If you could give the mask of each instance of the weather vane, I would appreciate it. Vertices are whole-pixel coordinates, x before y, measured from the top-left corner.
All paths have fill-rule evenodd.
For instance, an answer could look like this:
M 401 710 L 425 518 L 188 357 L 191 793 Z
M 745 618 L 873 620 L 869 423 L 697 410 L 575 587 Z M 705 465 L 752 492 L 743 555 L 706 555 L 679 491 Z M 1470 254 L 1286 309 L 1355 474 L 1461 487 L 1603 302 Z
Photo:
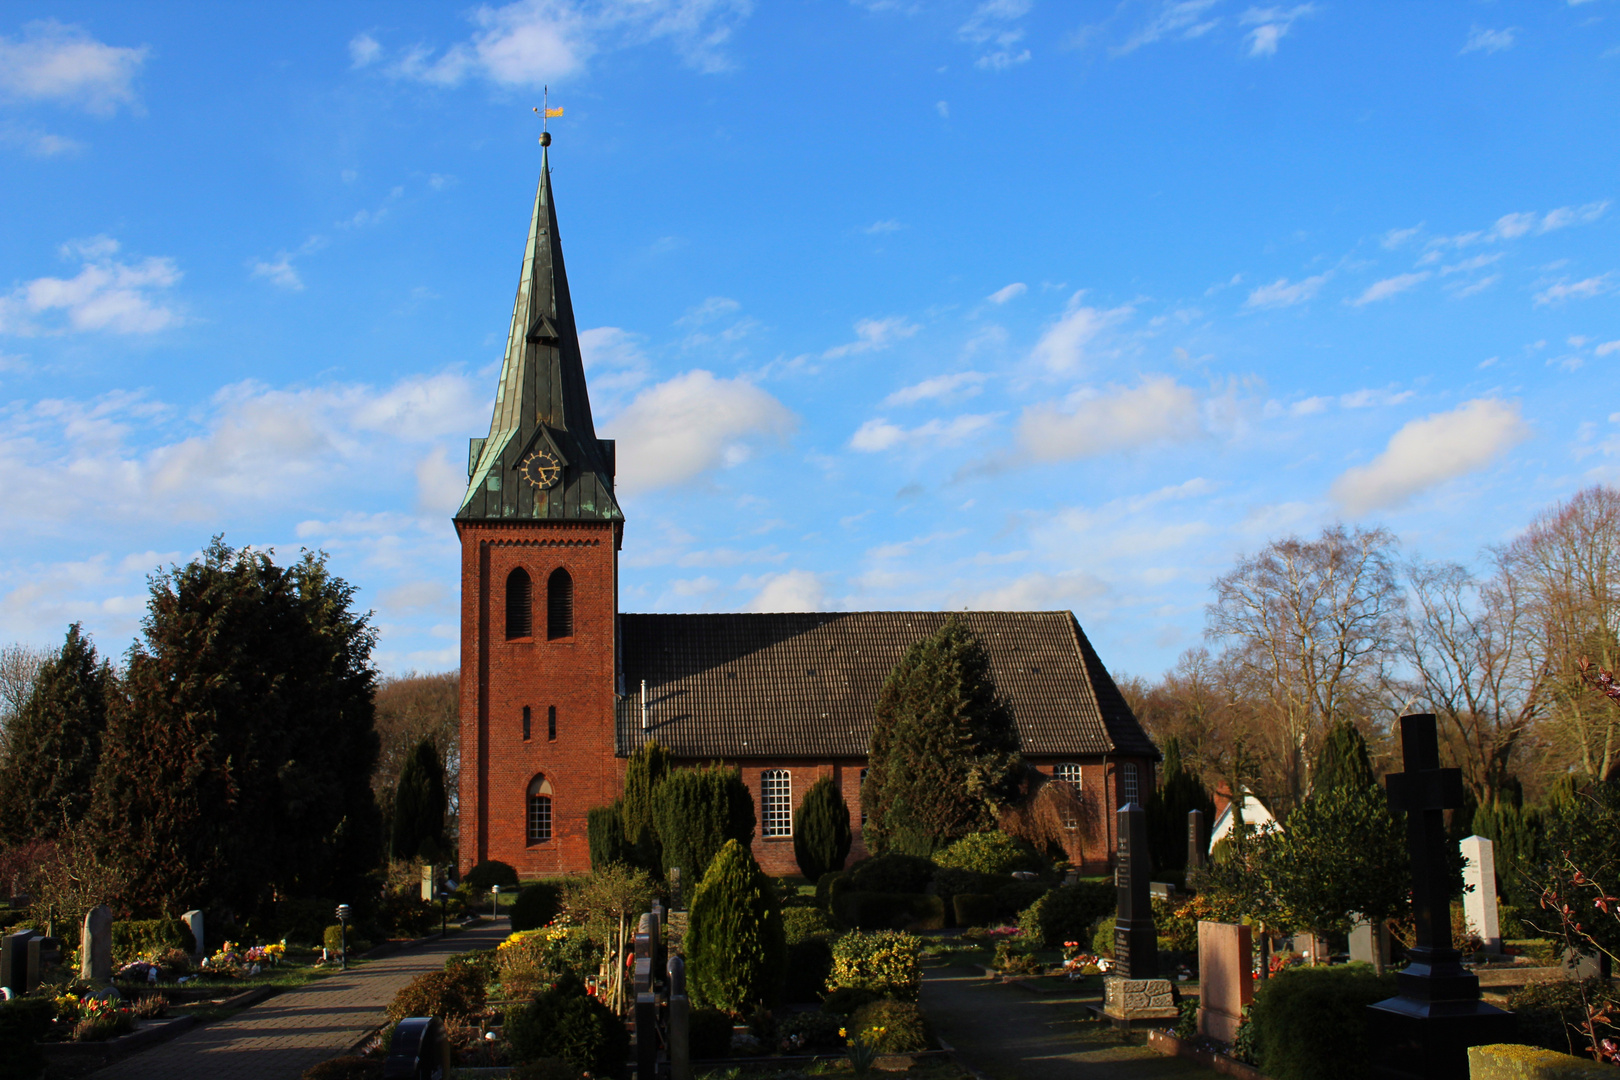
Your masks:
M 543 105 L 532 110 L 537 114 L 542 116 L 542 132 L 538 142 L 544 147 L 550 145 L 551 139 L 546 127 L 547 122 L 550 118 L 563 116 L 564 112 L 563 107 L 549 108 L 549 86 L 543 86 Z

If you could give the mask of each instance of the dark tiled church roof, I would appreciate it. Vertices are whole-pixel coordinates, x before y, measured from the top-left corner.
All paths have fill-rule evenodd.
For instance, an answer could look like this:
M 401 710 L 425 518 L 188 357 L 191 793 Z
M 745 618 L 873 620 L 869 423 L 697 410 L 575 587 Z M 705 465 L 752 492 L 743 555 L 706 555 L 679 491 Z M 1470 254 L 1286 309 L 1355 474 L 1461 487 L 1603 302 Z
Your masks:
M 626 755 L 652 736 L 679 758 L 864 758 L 868 747 L 874 707 L 884 680 L 908 647 L 941 627 L 948 612 L 858 612 L 848 613 L 666 615 L 625 613 L 620 619 L 625 696 L 618 703 L 617 750 Z M 990 653 L 995 683 L 1013 710 L 1025 755 L 1135 754 L 1155 759 L 1159 756 L 1071 613 L 1052 612 L 965 612 L 958 615 L 984 642 Z M 645 679 L 648 729 L 643 730 L 640 688 Z

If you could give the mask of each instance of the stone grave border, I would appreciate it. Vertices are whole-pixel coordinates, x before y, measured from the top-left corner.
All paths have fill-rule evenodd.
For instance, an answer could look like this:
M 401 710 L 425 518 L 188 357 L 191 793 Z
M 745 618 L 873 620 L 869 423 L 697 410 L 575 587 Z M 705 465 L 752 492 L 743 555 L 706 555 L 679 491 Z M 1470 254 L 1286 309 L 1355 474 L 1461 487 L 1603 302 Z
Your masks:
M 167 1019 L 145 1022 L 146 1026 L 112 1039 L 90 1042 L 48 1042 L 36 1044 L 49 1062 L 100 1060 L 106 1062 L 167 1042 L 202 1023 L 194 1014 Z M 276 987 L 259 987 L 247 990 L 223 1000 L 220 1007 L 236 1010 L 256 1004 L 278 992 Z
M 1244 1080 L 1270 1080 L 1260 1070 L 1223 1054 L 1197 1047 L 1195 1043 L 1178 1038 L 1173 1033 L 1159 1029 L 1148 1029 L 1147 1042 L 1150 1047 L 1165 1055 L 1188 1059 L 1222 1074 Z

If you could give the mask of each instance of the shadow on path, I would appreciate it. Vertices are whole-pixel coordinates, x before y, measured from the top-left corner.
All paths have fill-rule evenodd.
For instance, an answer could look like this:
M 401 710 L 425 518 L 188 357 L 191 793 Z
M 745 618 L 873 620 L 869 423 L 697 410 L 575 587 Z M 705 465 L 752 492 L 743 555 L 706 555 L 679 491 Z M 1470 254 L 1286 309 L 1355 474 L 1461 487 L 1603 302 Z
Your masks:
M 1110 1025 L 1090 1019 L 1084 1005 L 1098 997 L 1075 992 L 1037 993 L 991 980 L 960 967 L 938 965 L 925 968 L 920 1002 L 942 1038 L 960 1051 L 968 1063 L 994 1080 L 1143 1080 L 1207 1077 L 1207 1072 L 1191 1062 L 1162 1055 L 1148 1047 L 1126 1044 Z

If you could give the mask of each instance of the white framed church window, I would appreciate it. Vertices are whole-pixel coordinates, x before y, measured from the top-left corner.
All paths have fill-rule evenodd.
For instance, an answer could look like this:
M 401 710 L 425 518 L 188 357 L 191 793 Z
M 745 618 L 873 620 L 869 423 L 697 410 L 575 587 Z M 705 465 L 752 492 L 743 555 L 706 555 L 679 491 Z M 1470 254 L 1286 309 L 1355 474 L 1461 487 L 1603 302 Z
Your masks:
M 792 800 L 790 771 L 778 769 L 764 771 L 762 775 L 763 837 L 787 837 L 792 835 Z
M 552 838 L 553 813 L 552 808 L 552 789 L 549 781 L 542 777 L 537 777 L 530 783 L 527 793 L 527 837 L 530 844 L 549 842 Z
M 1127 803 L 1139 803 L 1139 789 L 1138 768 L 1135 763 L 1124 763 L 1121 767 L 1120 775 L 1121 781 L 1121 793 L 1123 801 Z
M 1074 763 L 1060 763 L 1054 766 L 1054 779 L 1069 786 L 1069 798 L 1063 799 L 1061 811 L 1063 826 L 1066 830 L 1078 830 L 1079 820 L 1075 803 L 1081 791 L 1082 785 L 1082 776 L 1080 764 Z
M 863 793 L 869 769 L 864 767 L 859 770 L 859 791 Z M 862 796 L 861 801 L 860 823 L 863 827 L 867 822 L 868 815 L 864 803 L 864 799 Z

